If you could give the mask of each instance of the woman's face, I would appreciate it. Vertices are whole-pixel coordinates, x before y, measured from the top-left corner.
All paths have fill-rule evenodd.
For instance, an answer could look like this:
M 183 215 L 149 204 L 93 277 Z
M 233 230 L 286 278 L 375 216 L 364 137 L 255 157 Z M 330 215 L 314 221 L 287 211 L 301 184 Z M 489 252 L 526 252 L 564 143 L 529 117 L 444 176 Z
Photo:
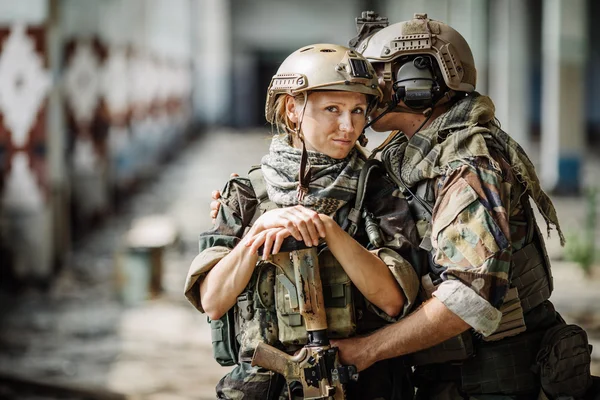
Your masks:
M 286 111 L 290 120 L 296 124 L 301 120 L 301 129 L 307 149 L 319 152 L 336 159 L 341 159 L 346 157 L 354 146 L 366 123 L 367 96 L 359 93 L 342 91 L 316 91 L 309 94 L 303 116 L 303 102 L 294 100 L 291 96 L 286 99 Z M 294 137 L 294 146 L 301 148 L 301 143 Z

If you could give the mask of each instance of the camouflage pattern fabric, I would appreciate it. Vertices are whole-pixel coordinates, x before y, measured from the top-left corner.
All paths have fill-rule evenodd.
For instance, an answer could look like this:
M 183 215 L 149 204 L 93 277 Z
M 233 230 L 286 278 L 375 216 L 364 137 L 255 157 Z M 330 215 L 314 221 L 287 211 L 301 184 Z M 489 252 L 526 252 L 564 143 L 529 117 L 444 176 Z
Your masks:
M 409 140 L 402 134 L 397 135 L 383 153 L 382 158 L 389 172 L 411 189 L 425 181 L 433 190 L 432 198 L 430 269 L 438 271 L 439 285 L 433 294 L 453 312 L 484 336 L 492 334 L 498 326 L 502 315 L 499 309 L 511 284 L 513 254 L 526 245 L 529 221 L 522 202 L 523 196 L 532 197 L 549 225 L 554 225 L 562 236 L 554 208 L 550 200 L 539 186 L 539 182 L 531 163 L 521 148 L 505 133 L 500 130 L 494 118 L 494 109 L 489 98 L 475 94 L 460 100 L 424 130 L 416 134 Z M 472 394 L 467 395 L 460 383 L 461 376 L 442 376 L 419 383 L 418 399 L 508 399 L 516 397 Z M 558 317 L 550 302 L 546 301 L 524 317 L 528 333 L 555 324 Z
M 250 362 L 254 353 L 256 346 L 261 342 L 274 346 L 278 340 L 278 327 L 275 306 L 274 285 L 275 287 L 275 265 L 268 263 L 260 262 L 257 266 L 250 282 L 248 286 L 251 290 L 253 312 L 251 318 L 241 318 L 238 339 L 240 345 L 239 358 L 242 361 Z
M 477 331 L 486 336 L 492 333 L 499 323 L 501 313 L 497 310 L 509 287 L 511 254 L 523 247 L 528 224 L 520 200 L 522 195 L 532 196 L 549 223 L 555 225 L 560 232 L 555 211 L 549 198 L 539 187 L 539 181 L 529 160 L 518 144 L 495 125 L 493 103 L 486 97 L 475 94 L 459 101 L 424 130 L 416 134 L 409 140 L 400 133 L 383 152 L 382 158 L 388 170 L 409 187 L 425 180 L 433 180 L 435 199 L 431 224 L 432 260 L 444 271 L 441 276 L 443 281 L 435 295 Z
M 283 376 L 255 367 L 246 362 L 242 362 L 220 380 L 216 387 L 217 399 L 238 400 L 266 400 L 277 399 L 282 390 L 285 381 Z
M 407 368 L 400 359 L 380 361 L 361 373 L 358 383 L 351 382 L 346 390 L 347 400 L 385 400 L 412 399 L 414 390 L 406 374 L 399 373 Z M 288 388 L 283 376 L 252 367 L 247 363 L 242 362 L 234 368 L 231 372 L 221 379 L 216 388 L 218 399 L 239 400 L 267 400 L 271 399 L 288 400 Z M 295 386 L 292 399 L 302 399 L 300 387 Z
M 495 149 L 506 156 L 511 170 L 528 195 L 533 199 L 550 229 L 551 225 L 555 226 L 563 244 L 564 240 L 555 209 L 550 199 L 542 189 L 533 165 L 521 146 L 505 132 L 501 130 L 495 117 L 495 106 L 489 97 L 481 95 L 475 92 L 454 104 L 448 111 L 437 118 L 426 128 L 417 133 L 409 140 L 399 132 L 381 156 L 386 164 L 390 166 L 390 172 L 400 177 L 407 186 L 411 187 L 425 179 L 433 179 L 447 174 L 448 165 L 454 161 L 464 161 L 479 157 L 488 159 L 494 169 L 499 172 L 495 159 L 490 153 L 490 149 Z
M 408 260 L 412 263 L 416 259 L 417 233 L 406 201 L 394 183 L 380 172 L 374 172 L 369 182 L 369 190 L 364 205 L 374 216 L 379 223 L 387 250 L 386 255 L 396 252 L 398 257 Z M 234 248 L 242 238 L 254 215 L 258 203 L 250 179 L 237 177 L 228 181 L 222 193 L 221 204 L 215 224 L 211 230 L 200 235 L 199 244 L 200 252 L 216 247 Z M 263 399 L 276 378 L 264 374 L 242 362 L 219 382 L 217 389 L 218 398 L 245 399 Z M 393 372 L 394 380 L 390 381 L 390 370 L 385 373 L 371 373 L 366 371 L 352 391 L 361 395 L 363 399 L 376 398 L 389 399 L 396 390 L 392 383 L 402 386 L 410 369 L 398 365 Z M 388 322 L 379 314 L 385 314 L 371 305 L 366 307 L 361 319 L 357 320 L 357 329 L 361 334 L 377 328 Z M 257 339 L 269 342 L 272 333 L 271 324 L 262 325 L 265 329 L 254 330 L 255 334 L 251 339 L 247 334 L 242 334 L 245 343 L 250 344 Z M 333 217 L 340 225 L 345 221 L 355 194 L 345 201 L 345 206 L 337 210 Z M 373 249 L 361 224 L 355 239 L 369 249 Z M 190 282 L 186 292 L 199 292 L 200 274 L 197 281 Z M 242 359 L 248 360 L 250 347 L 246 346 Z M 365 305 L 366 299 L 360 295 L 356 303 Z M 256 282 L 258 267 L 251 281 Z M 198 309 L 203 309 L 198 299 L 196 299 Z M 373 397 L 368 397 L 367 392 L 377 394 Z M 266 274 L 259 282 L 269 278 Z

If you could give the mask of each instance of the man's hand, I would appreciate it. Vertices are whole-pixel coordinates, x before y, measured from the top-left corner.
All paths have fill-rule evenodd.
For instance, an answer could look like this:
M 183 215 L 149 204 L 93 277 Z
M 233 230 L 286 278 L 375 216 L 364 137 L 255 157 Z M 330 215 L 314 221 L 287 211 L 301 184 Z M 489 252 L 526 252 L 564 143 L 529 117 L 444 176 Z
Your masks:
M 213 190 L 211 194 L 211 198 L 212 200 L 210 204 L 210 216 L 212 220 L 213 226 L 216 222 L 216 218 L 218 214 L 218 212 L 220 208 L 220 203 L 218 200 L 221 196 L 221 194 L 219 190 Z
M 354 365 L 359 372 L 365 370 L 377 361 L 372 356 L 373 352 L 365 352 L 368 337 L 354 337 L 346 339 L 330 340 L 332 346 L 339 348 L 339 360 L 342 365 Z
M 220 208 L 220 203 L 218 200 L 221 196 L 221 192 L 218 190 L 213 190 L 211 193 L 211 198 L 212 200 L 210 204 L 210 217 L 214 226 L 215 222 L 216 224 L 216 218 L 218 214 L 218 212 Z M 234 178 L 240 176 L 236 173 L 232 173 L 229 178 Z

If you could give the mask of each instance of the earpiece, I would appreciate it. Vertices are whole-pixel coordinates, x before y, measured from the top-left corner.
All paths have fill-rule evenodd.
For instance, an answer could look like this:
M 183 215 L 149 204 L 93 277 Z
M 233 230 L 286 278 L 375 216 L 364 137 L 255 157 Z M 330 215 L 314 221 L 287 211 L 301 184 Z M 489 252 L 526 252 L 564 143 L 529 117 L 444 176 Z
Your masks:
M 397 104 L 402 100 L 408 108 L 418 110 L 423 110 L 433 106 L 436 95 L 440 91 L 440 87 L 436 81 L 433 69 L 432 60 L 427 56 L 418 56 L 412 60 L 403 64 L 398 70 L 393 87 L 394 92 L 391 99 Z

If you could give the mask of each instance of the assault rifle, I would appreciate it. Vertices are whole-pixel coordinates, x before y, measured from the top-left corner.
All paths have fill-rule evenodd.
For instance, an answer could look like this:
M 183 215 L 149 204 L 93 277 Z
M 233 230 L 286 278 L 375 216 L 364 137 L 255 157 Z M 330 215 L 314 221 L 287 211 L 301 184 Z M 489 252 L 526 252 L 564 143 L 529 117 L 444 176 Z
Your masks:
M 255 351 L 251 364 L 253 366 L 259 366 L 283 375 L 288 383 L 298 380 L 302 385 L 305 399 L 317 399 L 332 398 L 336 400 L 346 399 L 345 387 L 349 380 L 358 380 L 358 374 L 355 366 L 345 366 L 340 363 L 337 348 L 331 346 L 327 334 L 327 324 L 323 292 L 318 261 L 317 247 L 307 248 L 303 242 L 298 242 L 289 237 L 283 244 L 281 252 L 290 252 L 290 257 L 293 265 L 298 302 L 298 307 L 295 311 L 299 312 L 304 319 L 308 337 L 308 342 L 296 355 L 292 356 L 267 344 L 259 343 Z

